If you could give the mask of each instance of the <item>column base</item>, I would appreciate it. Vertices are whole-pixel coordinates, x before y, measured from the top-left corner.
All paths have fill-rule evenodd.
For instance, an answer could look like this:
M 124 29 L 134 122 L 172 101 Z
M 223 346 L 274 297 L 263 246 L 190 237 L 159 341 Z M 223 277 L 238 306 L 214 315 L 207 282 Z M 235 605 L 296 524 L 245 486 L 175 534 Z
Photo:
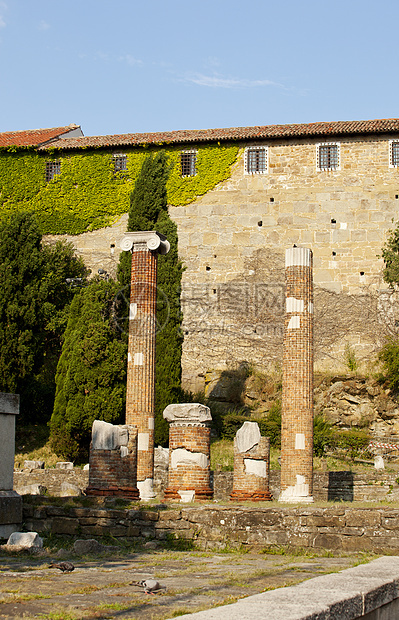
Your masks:
M 135 500 L 139 500 L 140 496 L 138 488 L 134 487 L 117 487 L 112 486 L 108 487 L 89 487 L 85 489 L 85 494 L 88 496 L 117 497 L 121 497 L 130 499 Z
M 203 489 L 185 489 L 167 488 L 164 492 L 164 501 L 177 501 L 182 502 L 197 501 L 201 501 L 211 500 L 213 497 L 213 491 L 211 488 Z
M 141 501 L 149 501 L 155 498 L 156 494 L 153 488 L 153 478 L 148 478 L 142 481 L 137 481 L 137 485 L 139 492 Z
M 249 492 L 238 490 L 233 490 L 230 496 L 230 501 L 238 502 L 249 501 L 255 501 L 253 502 L 262 501 L 272 501 L 273 497 L 271 493 L 267 491 L 268 492 Z
M 297 492 L 296 487 L 289 487 L 282 491 L 278 499 L 279 502 L 288 503 L 313 503 L 314 501 L 313 496 L 306 494 L 301 494 Z

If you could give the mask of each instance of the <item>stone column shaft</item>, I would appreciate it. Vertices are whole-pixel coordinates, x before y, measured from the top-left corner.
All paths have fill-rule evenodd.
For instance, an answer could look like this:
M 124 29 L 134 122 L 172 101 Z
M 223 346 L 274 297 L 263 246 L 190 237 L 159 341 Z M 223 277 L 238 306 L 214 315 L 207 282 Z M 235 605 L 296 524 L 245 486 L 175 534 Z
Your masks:
M 286 251 L 286 310 L 284 336 L 282 413 L 281 452 L 281 488 L 280 501 L 299 502 L 313 502 L 312 494 L 313 478 L 313 292 L 312 269 L 312 252 L 308 249 L 295 247 Z

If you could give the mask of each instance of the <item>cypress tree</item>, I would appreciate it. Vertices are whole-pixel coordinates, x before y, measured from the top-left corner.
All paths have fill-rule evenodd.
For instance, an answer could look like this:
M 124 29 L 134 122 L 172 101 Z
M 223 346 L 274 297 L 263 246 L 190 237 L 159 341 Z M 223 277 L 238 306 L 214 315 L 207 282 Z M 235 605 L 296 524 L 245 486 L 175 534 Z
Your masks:
M 66 283 L 66 277 L 83 277 L 85 273 L 83 262 L 75 256 L 72 245 L 61 242 L 47 246 L 42 244 L 42 236 L 33 214 L 19 211 L 0 223 L 0 391 L 19 393 L 21 398 L 21 413 L 17 422 L 46 422 L 51 414 L 55 388 L 54 380 L 57 361 L 61 348 L 61 337 L 66 321 L 67 311 L 74 293 Z
M 163 418 L 163 410 L 168 404 L 179 401 L 181 397 L 181 371 L 182 337 L 181 328 L 182 316 L 180 302 L 180 292 L 182 272 L 182 264 L 178 257 L 177 225 L 170 218 L 168 212 L 166 182 L 168 178 L 169 170 L 166 156 L 162 151 L 153 156 L 148 156 L 144 161 L 130 198 L 130 207 L 127 231 L 156 230 L 166 236 L 170 244 L 170 251 L 166 256 L 158 256 L 157 305 L 156 366 L 155 389 L 155 443 L 166 445 L 168 440 L 168 424 Z M 130 284 L 131 254 L 125 251 L 121 254 L 117 277 L 123 286 Z
M 56 380 L 56 393 L 53 412 L 50 422 L 50 439 L 53 450 L 62 457 L 80 461 L 87 460 L 88 456 L 93 420 L 98 419 L 113 423 L 122 423 L 125 409 L 126 363 L 127 347 L 114 323 L 114 302 L 118 287 L 114 281 L 95 280 L 77 294 L 72 302 L 62 350 L 57 369 Z

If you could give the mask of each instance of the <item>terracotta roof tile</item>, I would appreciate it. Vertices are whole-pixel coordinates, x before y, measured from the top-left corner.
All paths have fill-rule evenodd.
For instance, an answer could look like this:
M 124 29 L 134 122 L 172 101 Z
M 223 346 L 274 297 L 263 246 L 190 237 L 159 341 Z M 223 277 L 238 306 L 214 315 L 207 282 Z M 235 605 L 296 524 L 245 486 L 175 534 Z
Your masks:
M 79 126 L 74 124 L 70 124 L 72 125 L 47 129 L 39 129 L 19 131 L 4 132 L 0 133 L 0 147 L 13 146 L 38 146 L 58 138 L 62 135 L 79 128 Z
M 244 127 L 196 130 L 183 130 L 167 132 L 141 133 L 61 139 L 52 142 L 48 148 L 45 144 L 42 149 L 50 148 L 73 149 L 86 147 L 115 147 L 166 143 L 179 144 L 222 141 L 271 139 L 298 137 L 318 137 L 323 138 L 335 136 L 375 134 L 399 132 L 399 119 L 378 119 L 380 120 L 320 122 L 307 124 L 269 125 L 265 126 Z

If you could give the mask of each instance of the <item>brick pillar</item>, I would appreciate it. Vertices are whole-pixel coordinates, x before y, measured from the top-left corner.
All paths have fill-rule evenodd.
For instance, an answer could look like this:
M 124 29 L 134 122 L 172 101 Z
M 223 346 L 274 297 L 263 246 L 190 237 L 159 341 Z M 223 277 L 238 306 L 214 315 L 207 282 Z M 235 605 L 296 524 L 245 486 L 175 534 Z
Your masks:
M 150 499 L 156 496 L 153 490 L 154 468 L 154 426 L 155 404 L 155 358 L 157 275 L 157 253 L 166 254 L 169 249 L 169 245 L 165 237 L 154 231 L 126 233 L 121 245 L 122 250 L 132 251 L 131 285 L 130 302 L 126 408 L 126 424 L 137 426 L 137 484 L 141 499 Z
M 92 438 L 90 450 L 89 485 L 86 490 L 86 495 L 99 496 L 121 496 L 136 500 L 139 500 L 139 492 L 136 484 L 137 476 L 137 427 L 129 425 L 113 425 L 103 421 L 95 420 L 92 429 Z
M 286 290 L 286 309 L 284 337 L 282 410 L 281 453 L 281 490 L 279 501 L 288 502 L 312 502 L 313 472 L 313 292 L 312 269 L 312 253 L 309 249 L 293 247 L 287 250 L 285 256 Z
M 269 490 L 269 467 L 270 445 L 269 439 L 261 436 L 258 424 L 255 422 L 246 421 L 243 425 L 237 432 L 234 441 L 234 467 L 233 490 L 230 496 L 231 501 L 269 501 L 273 498 Z
M 169 461 L 168 486 L 164 491 L 164 500 L 178 500 L 184 502 L 196 500 L 207 500 L 213 498 L 213 490 L 210 483 L 210 425 L 212 418 L 209 408 L 199 403 L 191 403 L 189 404 L 176 404 L 170 405 L 163 411 L 163 417 L 170 423 L 169 436 Z

